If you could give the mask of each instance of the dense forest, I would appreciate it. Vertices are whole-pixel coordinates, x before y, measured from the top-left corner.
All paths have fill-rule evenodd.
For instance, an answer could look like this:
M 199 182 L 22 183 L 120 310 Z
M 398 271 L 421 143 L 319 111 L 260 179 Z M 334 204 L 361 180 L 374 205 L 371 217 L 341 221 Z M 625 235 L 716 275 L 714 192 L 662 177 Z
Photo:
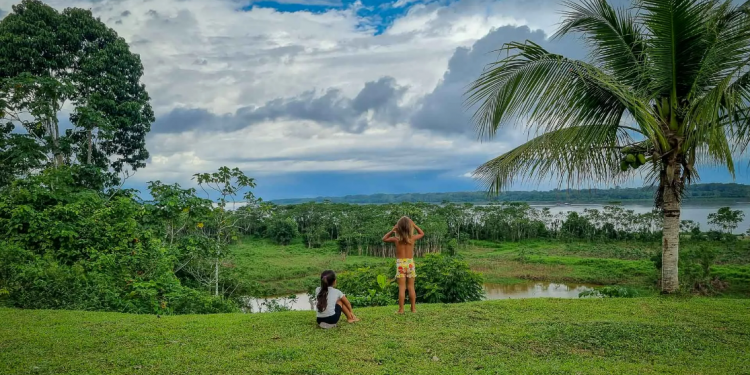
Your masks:
M 415 248 L 416 256 L 447 250 L 451 252 L 460 244 L 469 240 L 514 241 L 537 239 L 600 241 L 632 240 L 645 241 L 658 241 L 661 237 L 661 216 L 659 212 L 637 213 L 620 205 L 606 205 L 601 209 L 586 209 L 581 213 L 571 211 L 554 214 L 547 208 L 537 209 L 525 203 L 493 203 L 488 205 L 409 203 L 378 205 L 365 205 L 330 203 L 307 203 L 296 205 L 276 205 L 272 203 L 259 202 L 238 209 L 238 229 L 242 234 L 268 238 L 282 245 L 301 235 L 308 247 L 319 247 L 326 241 L 337 241 L 341 253 L 394 257 L 393 247 L 380 239 L 401 216 L 408 215 L 425 230 L 426 236 Z M 733 231 L 744 218 L 744 213 L 725 207 L 708 217 L 712 231 L 704 232 L 697 222 L 682 220 L 681 231 L 696 240 L 709 235 L 713 239 L 731 240 Z
M 296 204 L 308 202 L 323 202 L 361 204 L 380 204 L 410 202 L 443 203 L 441 202 L 468 203 L 511 202 L 550 203 L 599 203 L 637 201 L 654 201 L 655 187 L 641 187 L 639 188 L 620 188 L 581 190 L 563 189 L 557 189 L 549 191 L 512 191 L 504 192 L 498 196 L 492 196 L 484 192 L 413 193 L 397 194 L 350 195 L 342 197 L 326 197 L 282 199 L 272 201 L 277 204 Z M 750 185 L 731 183 L 692 184 L 685 197 L 685 203 L 715 200 L 743 200 L 750 199 Z

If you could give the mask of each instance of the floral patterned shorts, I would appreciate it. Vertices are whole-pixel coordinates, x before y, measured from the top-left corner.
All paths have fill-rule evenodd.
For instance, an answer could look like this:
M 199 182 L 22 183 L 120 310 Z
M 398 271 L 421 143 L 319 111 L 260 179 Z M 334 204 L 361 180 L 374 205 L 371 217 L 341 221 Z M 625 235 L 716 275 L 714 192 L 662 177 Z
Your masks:
M 411 258 L 406 259 L 396 259 L 397 267 L 396 278 L 414 278 L 416 277 L 414 260 Z

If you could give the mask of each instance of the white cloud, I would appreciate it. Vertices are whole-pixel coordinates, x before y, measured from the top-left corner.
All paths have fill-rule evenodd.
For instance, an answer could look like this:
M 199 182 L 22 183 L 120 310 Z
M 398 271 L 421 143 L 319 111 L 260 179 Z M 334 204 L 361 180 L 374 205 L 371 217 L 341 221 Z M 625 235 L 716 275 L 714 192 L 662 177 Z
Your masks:
M 145 68 L 144 80 L 151 93 L 158 115 L 176 106 L 200 107 L 219 113 L 230 112 L 239 107 L 261 103 L 278 97 L 294 95 L 313 88 L 341 88 L 345 93 L 354 94 L 365 81 L 372 81 L 386 75 L 394 77 L 400 83 L 412 87 L 412 94 L 418 96 L 431 90 L 445 71 L 447 61 L 457 46 L 468 46 L 494 28 L 509 24 L 526 24 L 524 17 L 529 8 L 520 0 L 507 2 L 465 1 L 447 5 L 431 4 L 414 6 L 382 35 L 373 35 L 372 31 L 357 27 L 362 21 L 353 8 L 316 13 L 303 12 L 283 13 L 267 8 L 254 8 L 249 11 L 238 10 L 240 3 L 233 0 L 165 0 L 153 1 L 131 0 L 49 0 L 49 4 L 59 8 L 72 6 L 88 8 L 131 43 L 131 49 L 142 56 Z M 7 9 L 8 0 L 0 0 L 0 8 Z
M 401 8 L 407 5 L 417 1 L 418 0 L 398 0 L 391 6 L 394 8 Z
M 238 108 L 260 106 L 275 99 L 294 97 L 311 90 L 339 89 L 346 97 L 354 98 L 365 83 L 389 76 L 408 90 L 399 104 L 406 108 L 415 105 L 439 83 L 457 47 L 469 47 L 493 29 L 508 25 L 524 25 L 551 31 L 558 18 L 553 0 L 511 1 L 465 0 L 448 4 L 440 2 L 414 5 L 379 36 L 356 13 L 360 5 L 321 12 L 280 12 L 269 8 L 238 9 L 243 3 L 233 0 L 47 0 L 55 8 L 75 7 L 88 8 L 129 42 L 132 51 L 141 55 L 145 70 L 144 78 L 158 119 L 176 108 L 199 108 L 218 115 L 235 112 Z M 136 180 L 182 179 L 196 172 L 212 170 L 221 165 L 237 166 L 251 173 L 348 170 L 367 171 L 435 169 L 463 170 L 499 153 L 513 143 L 478 143 L 472 137 L 413 129 L 408 126 L 408 118 L 388 124 L 371 121 L 374 125 L 357 135 L 309 121 L 280 119 L 231 132 L 189 131 L 173 134 L 151 134 L 147 146 L 152 156 L 147 168 L 137 174 Z M 325 5 L 326 0 L 286 0 L 285 3 Z M 8 10 L 14 1 L 0 0 L 0 9 Z M 405 7 L 410 1 L 400 0 L 392 6 Z
M 503 143 L 479 143 L 463 137 L 447 138 L 427 131 L 415 130 L 404 124 L 393 127 L 385 125 L 368 129 L 362 134 L 354 134 L 308 122 L 274 121 L 229 133 L 209 133 L 186 132 L 179 134 L 157 134 L 151 138 L 150 144 L 161 151 L 152 157 L 148 168 L 138 172 L 134 180 L 145 181 L 156 179 L 186 181 L 194 172 L 214 170 L 223 165 L 238 167 L 244 171 L 252 171 L 252 175 L 271 174 L 282 172 L 347 171 L 370 172 L 420 170 L 442 170 L 462 168 L 468 159 L 476 163 L 510 147 Z

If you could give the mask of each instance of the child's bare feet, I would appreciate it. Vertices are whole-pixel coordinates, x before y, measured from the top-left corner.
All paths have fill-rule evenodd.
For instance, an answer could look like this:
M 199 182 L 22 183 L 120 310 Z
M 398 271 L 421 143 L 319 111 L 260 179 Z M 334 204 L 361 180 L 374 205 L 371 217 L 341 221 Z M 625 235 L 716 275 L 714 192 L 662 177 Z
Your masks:
M 416 308 L 411 308 L 411 312 L 414 313 L 416 313 L 416 311 L 417 313 Z
M 350 319 L 346 320 L 350 323 L 358 322 L 361 320 L 358 317 L 354 316 L 353 315 L 352 319 Z
M 403 309 L 399 309 L 396 313 L 397 314 L 402 315 L 404 314 L 404 310 Z

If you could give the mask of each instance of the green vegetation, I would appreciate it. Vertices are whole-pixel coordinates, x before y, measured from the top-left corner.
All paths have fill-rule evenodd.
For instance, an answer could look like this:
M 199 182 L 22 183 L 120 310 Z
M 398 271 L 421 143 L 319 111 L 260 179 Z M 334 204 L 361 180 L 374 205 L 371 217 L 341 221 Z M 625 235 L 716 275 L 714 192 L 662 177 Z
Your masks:
M 474 173 L 492 193 L 507 189 L 519 179 L 541 181 L 553 176 L 562 183 L 578 184 L 582 182 L 611 184 L 630 179 L 640 170 L 647 183 L 657 187 L 654 202 L 663 214 L 663 246 L 660 264 L 662 292 L 673 293 L 679 290 L 679 257 L 681 196 L 699 177 L 702 165 L 720 165 L 735 175 L 735 156 L 745 151 L 750 143 L 750 128 L 747 116 L 750 106 L 750 73 L 746 71 L 750 57 L 750 22 L 748 3 L 736 4 L 730 1 L 662 0 L 633 0 L 630 7 L 614 7 L 605 0 L 566 2 L 556 37 L 578 35 L 591 46 L 588 61 L 573 60 L 550 52 L 532 41 L 504 43 L 500 60 L 489 64 L 468 90 L 466 104 L 475 111 L 473 121 L 479 136 L 491 138 L 522 122 L 535 138 L 481 165 Z
M 258 202 L 232 211 L 229 196 L 240 194 L 251 200 L 254 181 L 237 169 L 221 168 L 218 172 L 197 175 L 205 191 L 215 193 L 219 203 L 196 196 L 196 190 L 154 181 L 149 186 L 152 200 L 142 201 L 131 192 L 103 189 L 94 185 L 103 176 L 83 166 L 51 168 L 0 189 L 0 225 L 8 230 L 0 242 L 0 303 L 12 307 L 75 309 L 164 314 L 203 313 L 236 310 L 246 296 L 286 295 L 307 290 L 323 269 L 350 271 L 369 267 L 390 278 L 394 248 L 380 239 L 400 215 L 406 214 L 418 221 L 428 234 L 415 247 L 418 267 L 425 267 L 423 256 L 442 251 L 463 257 L 473 270 L 483 272 L 488 282 L 514 282 L 522 279 L 627 285 L 648 291 L 658 284 L 660 259 L 655 260 L 658 216 L 652 213 L 637 214 L 612 204 L 600 210 L 555 215 L 517 203 L 484 206 L 412 204 L 360 206 L 327 203 L 279 206 Z M 717 249 L 684 257 L 681 264 L 686 290 L 706 294 L 746 295 L 747 290 L 748 243 L 730 234 L 718 232 L 704 233 L 695 225 L 685 222 L 686 247 Z M 420 284 L 420 301 L 456 302 L 476 299 L 471 289 L 472 277 L 461 278 L 463 285 L 440 284 L 437 280 L 456 280 L 422 273 L 425 281 Z M 371 299 L 364 304 L 385 304 L 388 298 Z M 437 268 L 435 275 L 446 272 L 457 277 L 457 268 L 450 272 Z M 454 290 L 462 290 L 460 299 L 449 296 Z
M 185 285 L 197 284 L 199 278 L 191 278 L 189 270 L 210 268 L 213 263 L 206 264 L 202 245 L 212 250 L 220 249 L 222 244 L 203 234 L 204 229 L 196 228 L 189 230 L 191 234 L 171 243 L 161 242 L 174 233 L 168 230 L 170 221 L 154 220 L 169 213 L 155 205 L 142 205 L 126 192 L 112 192 L 110 196 L 81 185 L 87 181 L 80 177 L 81 168 L 75 166 L 44 170 L 40 175 L 17 181 L 0 192 L 0 226 L 5 229 L 0 242 L 0 291 L 0 303 L 23 308 L 50 308 L 170 314 L 237 311 L 236 304 L 213 297 Z M 197 200 L 192 211 L 193 217 L 210 227 L 209 221 L 216 212 L 210 201 Z M 189 245 L 181 248 L 183 238 Z M 181 213 L 182 207 L 171 207 Z M 210 259 L 215 259 L 215 255 L 208 253 Z
M 326 269 L 332 269 L 338 272 L 373 266 L 386 266 L 391 264 L 394 260 L 374 257 L 351 255 L 344 257 L 338 252 L 335 242 L 328 242 L 320 248 L 307 248 L 299 238 L 288 246 L 279 246 L 267 240 L 261 240 L 246 238 L 232 248 L 234 265 L 242 277 L 260 283 L 260 295 L 269 296 L 288 295 L 294 293 L 304 291 L 318 280 L 322 271 Z
M 328 197 L 277 199 L 271 202 L 281 205 L 314 202 L 346 203 L 353 204 L 387 204 L 408 202 L 415 203 L 420 202 L 437 204 L 445 202 L 481 204 L 495 202 L 563 203 L 587 203 L 632 202 L 652 202 L 656 189 L 652 187 L 641 187 L 639 188 L 621 188 L 577 190 L 571 189 L 556 189 L 549 191 L 506 191 L 496 195 L 489 195 L 485 192 L 410 193 L 394 194 L 352 195 L 340 197 Z M 723 201 L 745 201 L 750 200 L 750 185 L 730 183 L 693 184 L 684 196 L 684 203 L 693 203 Z
M 156 316 L 81 312 L 0 310 L 0 374 L 206 374 L 269 373 L 278 374 L 377 374 L 400 373 L 408 369 L 410 374 L 580 373 L 593 374 L 736 374 L 750 372 L 750 349 L 747 339 L 750 334 L 750 301 L 725 299 L 614 298 L 585 300 L 511 300 L 448 305 L 422 305 L 416 315 L 395 316 L 393 307 L 357 309 L 361 322 L 331 330 L 317 329 L 311 312 L 290 312 L 267 314 L 224 314 L 205 316 Z
M 484 299 L 483 280 L 480 274 L 472 271 L 467 263 L 458 257 L 439 254 L 428 254 L 418 261 L 419 270 L 418 275 L 419 282 L 415 283 L 415 291 L 417 302 L 422 303 L 456 303 L 478 301 Z M 395 262 L 391 259 L 386 266 L 372 268 L 368 267 L 342 273 L 337 279 L 339 288 L 347 293 L 354 307 L 391 305 L 398 299 L 398 286 L 392 279 L 396 272 Z M 310 284 L 307 292 L 312 296 L 315 287 L 320 285 L 316 282 Z
M 651 242 L 629 242 L 623 241 L 599 243 L 546 241 L 525 241 L 517 243 L 491 243 L 474 240 L 465 251 L 465 256 L 473 269 L 482 273 L 488 283 L 512 283 L 521 280 L 538 280 L 606 285 L 622 285 L 638 289 L 645 293 L 654 293 L 659 274 L 654 262 L 654 256 L 659 254 L 659 244 Z M 714 242 L 685 242 L 685 255 L 681 270 L 684 274 L 687 291 L 695 289 L 694 282 L 719 282 L 709 293 L 750 297 L 750 242 L 744 240 L 730 243 Z M 700 259 L 691 256 L 701 248 L 710 249 L 716 256 L 707 263 L 707 274 L 687 275 L 694 267 L 700 267 Z
M 0 21 L 0 161 L 0 186 L 8 185 L 16 176 L 29 174 L 42 168 L 81 165 L 100 170 L 107 177 L 106 183 L 111 186 L 119 185 L 121 175 L 144 167 L 149 155 L 145 147 L 145 140 L 154 116 L 145 87 L 140 81 L 144 71 L 139 56 L 130 52 L 127 42 L 88 10 L 77 8 L 68 8 L 60 12 L 38 0 L 25 0 L 13 6 L 13 11 Z M 71 128 L 66 129 L 60 126 L 58 119 L 68 112 Z
M 469 249 L 467 257 L 472 269 L 482 272 L 488 283 L 504 283 L 511 282 L 515 279 L 540 280 L 562 282 L 573 282 L 604 285 L 622 284 L 644 288 L 650 288 L 656 285 L 657 273 L 653 263 L 649 260 L 650 254 L 636 259 L 610 259 L 611 252 L 597 252 L 596 245 L 584 243 L 561 244 L 542 241 L 531 241 L 514 244 L 503 243 L 494 248 L 474 247 Z M 622 244 L 613 244 L 612 248 Z
M 650 0 L 638 20 L 627 11 L 612 13 L 604 1 L 590 1 L 568 13 L 563 32 L 582 31 L 602 47 L 595 66 L 571 62 L 532 43 L 508 45 L 517 53 L 489 70 L 478 83 L 473 99 L 487 99 L 490 116 L 477 116 L 489 135 L 504 121 L 534 109 L 531 119 L 548 126 L 546 135 L 485 165 L 480 171 L 497 190 L 519 173 L 539 178 L 557 170 L 569 180 L 594 177 L 610 182 L 633 169 L 649 167 L 658 184 L 656 204 L 665 211 L 663 228 L 660 212 L 637 214 L 613 203 L 599 210 L 558 214 L 513 202 L 485 206 L 391 202 L 418 198 L 374 196 L 389 204 L 364 206 L 329 202 L 283 205 L 263 202 L 252 194 L 256 182 L 235 167 L 192 176 L 200 190 L 151 181 L 149 201 L 119 186 L 128 171 L 142 168 L 148 157 L 144 141 L 153 118 L 140 60 L 117 34 L 85 10 L 72 8 L 59 12 L 37 0 L 24 0 L 0 21 L 0 302 L 0 368 L 1 374 L 233 373 L 572 373 L 750 373 L 750 302 L 730 297 L 750 296 L 750 253 L 747 239 L 733 234 L 744 215 L 727 207 L 709 217 L 718 231 L 703 232 L 694 222 L 679 222 L 677 196 L 695 176 L 696 162 L 717 162 L 732 167 L 733 147 L 744 149 L 750 139 L 743 122 L 750 91 L 750 73 L 738 68 L 739 76 L 725 75 L 747 59 L 750 27 L 745 9 L 687 2 L 674 7 Z M 291 294 L 314 287 L 321 269 L 340 271 L 340 285 L 357 306 L 389 305 L 395 302 L 393 247 L 380 238 L 403 214 L 412 217 L 427 233 L 415 246 L 420 313 L 395 316 L 393 306 L 358 309 L 360 323 L 330 331 L 317 330 L 311 313 L 237 314 L 247 297 Z M 570 281 L 609 285 L 589 294 L 596 299 L 480 302 L 483 282 L 514 283 L 529 280 Z M 748 199 L 750 187 L 733 184 L 694 186 L 687 197 Z M 495 200 L 559 201 L 563 195 L 590 200 L 583 192 L 509 193 Z M 596 201 L 623 201 L 654 194 L 650 189 L 595 190 Z M 677 265 L 684 298 L 654 298 L 660 283 L 669 292 L 677 290 Z M 72 127 L 61 134 L 57 116 L 69 110 Z M 665 19 L 695 27 L 667 30 L 661 25 Z M 453 193 L 456 201 L 473 201 L 479 193 Z M 664 74 L 665 62 L 673 57 L 679 72 Z M 622 128 L 626 112 L 636 121 L 636 128 Z M 729 297 L 710 299 L 689 297 L 693 294 Z M 445 199 L 445 195 L 424 195 L 422 200 Z M 677 241 L 682 239 L 682 256 L 677 263 Z M 268 310 L 286 309 L 272 300 Z M 659 251 L 662 235 L 670 245 Z M 620 26 L 601 27 L 602 19 Z M 627 34 L 626 43 L 611 43 Z M 237 209 L 235 198 L 247 204 Z
M 468 263 L 471 269 L 482 274 L 485 282 L 496 284 L 510 284 L 531 280 L 608 285 L 622 285 L 637 289 L 644 295 L 655 294 L 658 277 L 658 271 L 652 259 L 654 255 L 659 253 L 659 244 L 655 242 L 616 241 L 595 243 L 582 241 L 526 240 L 519 242 L 498 242 L 473 240 L 458 250 L 458 255 Z M 329 241 L 319 248 L 307 249 L 300 239 L 288 246 L 279 246 L 268 240 L 246 238 L 233 248 L 236 269 L 246 278 L 261 283 L 260 294 L 264 296 L 288 295 L 308 290 L 315 283 L 322 269 L 332 269 L 338 272 L 353 271 L 365 267 L 373 269 L 368 280 L 374 289 L 378 273 L 392 278 L 393 258 L 349 255 L 345 257 L 338 253 L 334 242 Z M 724 283 L 711 292 L 712 294 L 745 297 L 750 296 L 750 241 L 726 242 L 685 242 L 686 256 L 701 247 L 707 247 L 714 250 L 716 256 L 710 265 L 709 279 L 718 279 Z M 416 260 L 418 271 L 422 266 L 423 259 Z

